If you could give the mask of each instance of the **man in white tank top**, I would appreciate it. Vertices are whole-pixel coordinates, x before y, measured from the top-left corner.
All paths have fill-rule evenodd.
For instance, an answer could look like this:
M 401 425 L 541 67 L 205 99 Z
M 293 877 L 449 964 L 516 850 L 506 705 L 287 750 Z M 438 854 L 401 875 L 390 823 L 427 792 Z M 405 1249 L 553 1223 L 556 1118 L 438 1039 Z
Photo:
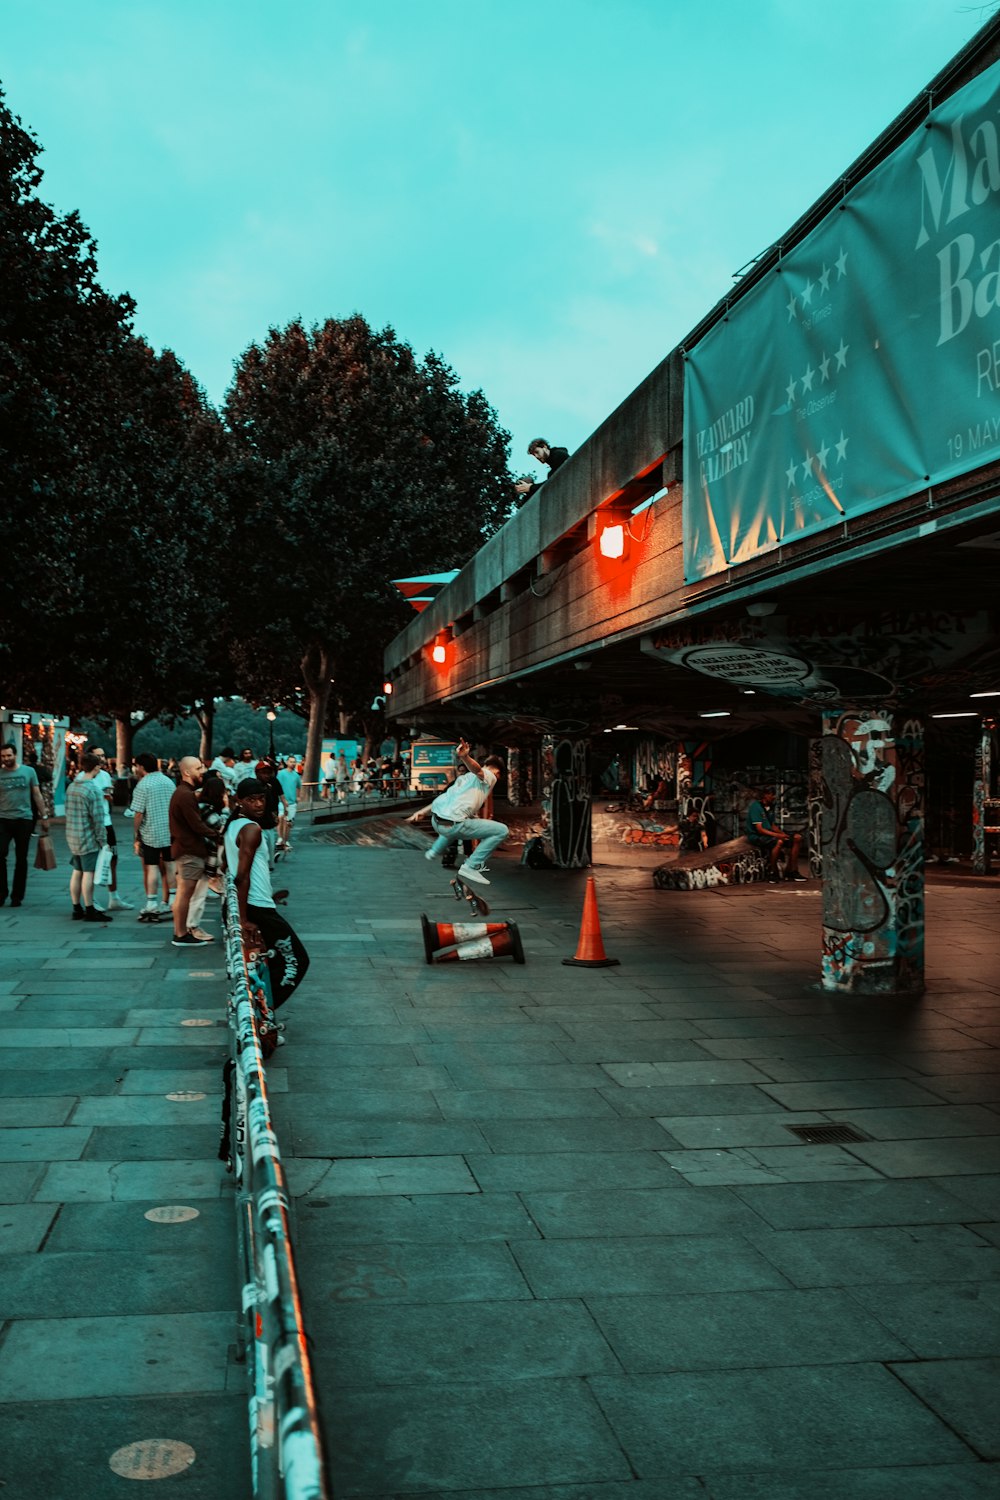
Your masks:
M 269 856 L 259 821 L 266 815 L 267 788 L 255 779 L 244 779 L 237 788 L 235 812 L 225 831 L 226 866 L 235 881 L 242 931 L 247 945 L 265 950 L 275 1011 L 285 1003 L 304 978 L 309 966 L 309 956 L 298 936 L 276 907 L 272 891 Z

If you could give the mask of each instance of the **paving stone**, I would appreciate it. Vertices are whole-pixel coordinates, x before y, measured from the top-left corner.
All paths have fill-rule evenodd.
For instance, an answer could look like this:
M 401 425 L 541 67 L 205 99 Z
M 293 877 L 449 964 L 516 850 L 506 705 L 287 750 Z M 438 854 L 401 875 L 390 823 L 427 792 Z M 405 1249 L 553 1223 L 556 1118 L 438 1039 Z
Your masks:
M 229 1311 L 130 1317 L 86 1317 L 19 1321 L 9 1326 L 0 1354 L 0 1403 L 43 1402 L 195 1392 L 221 1392 L 225 1385 L 228 1346 L 234 1338 L 235 1314 Z
M 33 1127 L 0 1129 L 0 1162 L 77 1160 L 82 1155 L 91 1136 L 90 1129 L 64 1126 L 60 1128 Z
M 285 1167 L 290 1191 L 295 1196 L 312 1193 L 322 1196 L 336 1196 L 473 1193 L 479 1189 L 461 1156 L 418 1157 L 414 1156 L 367 1160 L 351 1159 L 334 1161 L 306 1158 L 286 1158 Z
M 481 1089 L 595 1089 L 606 1081 L 599 1065 L 576 1064 L 566 1061 L 556 1064 L 527 1064 L 500 1066 L 452 1061 L 447 1068 L 449 1082 L 454 1086 L 464 1090 Z
M 332 1107 L 342 1095 L 362 1093 L 390 1095 L 396 1093 L 431 1091 L 452 1086 L 452 1079 L 445 1069 L 434 1066 L 355 1068 L 321 1068 L 311 1065 L 309 1047 L 304 1048 L 304 1055 L 300 1063 L 296 1045 L 292 1043 L 282 1051 L 282 1065 L 288 1075 L 290 1088 L 294 1092 L 322 1093 L 328 1097 Z
M 137 1200 L 123 1203 L 101 1202 L 63 1203 L 60 1208 L 45 1247 L 46 1251 L 126 1251 L 137 1256 L 188 1253 L 194 1264 L 227 1268 L 234 1263 L 236 1224 L 232 1200 L 199 1198 L 191 1202 L 179 1195 L 171 1199 Z M 168 1204 L 197 1207 L 197 1217 L 179 1222 L 155 1222 L 145 1218 L 146 1210 Z M 51 1205 L 38 1205 L 51 1212 Z
M 817 1113 L 790 1113 L 770 1114 L 758 1112 L 746 1115 L 730 1115 L 675 1117 L 657 1117 L 657 1123 L 682 1146 L 694 1149 L 713 1147 L 787 1145 L 795 1139 L 789 1133 L 790 1125 L 801 1124 L 827 1123 L 826 1117 Z
M 84 1154 L 86 1160 L 109 1162 L 141 1162 L 174 1161 L 180 1158 L 211 1162 L 217 1153 L 219 1141 L 218 1104 L 216 1100 L 216 1120 L 212 1123 L 188 1123 L 183 1115 L 174 1123 L 167 1125 L 129 1125 L 96 1127 L 88 1132 L 90 1138 Z
M 1000 1359 L 958 1359 L 934 1361 L 919 1364 L 894 1364 L 889 1367 L 928 1407 L 942 1418 L 983 1458 L 994 1460 L 1000 1457 L 1000 1407 L 995 1399 L 1000 1373 Z
M 758 1113 L 783 1114 L 783 1109 L 765 1090 L 755 1085 L 739 1084 L 721 1084 L 700 1086 L 651 1086 L 643 1088 L 620 1088 L 608 1084 L 601 1093 L 618 1114 L 623 1116 L 657 1118 L 676 1115 L 680 1117 Z
M 516 1240 L 510 1246 L 535 1296 L 547 1298 L 574 1297 L 590 1299 L 607 1295 L 636 1296 L 650 1294 L 739 1291 L 788 1286 L 784 1277 L 763 1255 L 737 1236 L 685 1236 L 531 1241 Z
M 747 1236 L 796 1286 L 850 1286 L 876 1282 L 903 1283 L 929 1281 L 977 1281 L 1000 1278 L 1000 1255 L 971 1230 L 953 1225 L 926 1225 L 907 1228 L 901 1227 L 752 1232 Z
M 163 1202 L 185 1202 L 194 1199 L 218 1197 L 230 1182 L 220 1161 L 199 1159 L 188 1161 L 78 1161 L 58 1163 L 48 1167 L 34 1195 L 38 1202 L 92 1202 L 157 1200 Z
M 948 1050 L 933 1052 L 899 1052 L 897 1055 L 901 1063 L 910 1068 L 916 1076 L 940 1074 L 1000 1074 L 1000 1048 L 973 1048 L 965 1051 Z
M 526 1120 L 535 1121 L 549 1119 L 596 1118 L 607 1121 L 617 1118 L 611 1104 L 596 1090 L 451 1090 L 439 1090 L 435 1095 L 442 1115 L 448 1119 L 503 1120 Z
M 971 1210 L 976 1219 L 1000 1220 L 1000 1176 L 965 1176 L 947 1184 L 949 1194 L 965 1207 L 962 1216 L 964 1222 L 970 1222 L 969 1211 Z
M 626 1370 L 638 1373 L 850 1363 L 908 1358 L 911 1350 L 842 1291 L 752 1290 L 709 1295 L 590 1297 L 587 1305 Z
M 217 1138 L 221 1098 L 220 1080 L 214 1079 L 211 1090 L 196 1089 L 192 1092 L 205 1093 L 205 1097 L 197 1100 L 172 1100 L 160 1094 L 135 1094 L 100 1097 L 80 1100 L 73 1117 L 73 1125 L 100 1126 L 173 1126 L 210 1125 L 215 1126 Z M 109 1154 L 100 1150 L 97 1154 Z
M 381 1121 L 318 1119 L 296 1108 L 292 1128 L 285 1141 L 299 1155 L 315 1157 L 392 1157 L 461 1155 L 486 1149 L 482 1134 L 474 1124 L 462 1123 Z
M 64 1094 L 60 1095 L 44 1095 L 40 1097 L 0 1097 L 0 1128 L 22 1128 L 42 1126 L 59 1126 L 67 1120 L 77 1105 L 77 1098 Z
M 624 1042 L 604 1041 L 589 1041 L 559 1043 L 559 1051 L 569 1062 L 582 1063 L 645 1063 L 697 1061 L 704 1058 L 704 1053 L 695 1041 L 662 1039 L 648 1041 L 628 1040 Z
M 963 1464 L 846 1469 L 839 1471 L 800 1470 L 793 1473 L 770 1473 L 764 1476 L 718 1474 L 711 1470 L 704 1477 L 712 1500 L 995 1500 L 1000 1494 L 1000 1469 L 973 1462 Z
M 618 1483 L 601 1482 L 596 1485 L 552 1485 L 483 1490 L 441 1491 L 421 1491 L 417 1500 L 664 1500 L 662 1486 L 659 1481 Z M 670 1500 L 705 1500 L 706 1492 L 697 1479 L 689 1477 L 671 1477 Z M 385 1495 L 370 1500 L 396 1500 L 395 1496 Z
M 36 1251 L 40 1248 L 57 1210 L 54 1206 L 32 1203 L 0 1204 L 0 1253 L 6 1262 L 9 1257 Z
M 524 1202 L 546 1239 L 604 1237 L 612 1233 L 626 1239 L 634 1236 L 708 1234 L 753 1228 L 760 1223 L 749 1209 L 725 1188 L 697 1190 L 685 1187 L 683 1188 L 630 1189 L 529 1195 Z
M 539 1233 L 520 1200 L 513 1194 L 434 1195 L 387 1198 L 339 1198 L 306 1200 L 311 1211 L 299 1213 L 298 1228 L 301 1243 L 340 1247 L 348 1243 L 379 1244 L 386 1242 L 412 1242 L 452 1244 L 461 1242 L 537 1238 Z
M 521 1065 L 560 1064 L 563 1060 L 560 1051 L 552 1042 L 543 1040 L 502 1042 L 489 1039 L 482 1041 L 473 1033 L 464 1033 L 461 1040 L 418 1044 L 412 1050 L 421 1064 L 439 1065 L 448 1069 L 470 1067 L 504 1068 Z
M 758 1471 L 793 1467 L 962 1462 L 969 1450 L 880 1365 L 854 1365 L 672 1374 L 632 1378 L 594 1377 L 589 1383 L 640 1477 L 703 1472 L 709 1455 L 714 1469 Z
M 312 1303 L 320 1300 L 337 1305 L 401 1302 L 434 1304 L 452 1301 L 496 1301 L 502 1299 L 529 1299 L 532 1295 L 508 1247 L 493 1241 L 459 1244 L 432 1244 L 408 1243 L 338 1246 L 310 1240 L 303 1244 L 296 1229 L 297 1261 L 301 1280 L 315 1289 L 307 1311 L 307 1325 L 312 1328 Z
M 993 1074 L 943 1075 L 930 1075 L 921 1079 L 921 1085 L 929 1092 L 949 1103 L 1000 1103 L 1000 1075 Z
M 222 1090 L 222 1071 L 220 1066 L 186 1066 L 168 1069 L 145 1068 L 129 1068 L 122 1076 L 118 1091 L 121 1095 L 149 1095 L 163 1097 L 170 1092 L 201 1091 L 221 1102 Z M 268 1093 L 287 1091 L 287 1074 L 272 1067 L 267 1072 Z M 187 1058 L 185 1062 L 199 1061 Z
M 544 1485 L 629 1480 L 631 1470 L 587 1386 L 578 1380 L 545 1380 L 493 1385 L 465 1384 L 341 1391 L 329 1417 L 331 1464 L 334 1491 L 340 1495 L 407 1495 L 429 1490 L 500 1486 L 515 1490 L 523 1483 Z
M 876 1140 L 895 1140 L 965 1136 L 986 1136 L 1000 1134 L 1000 1113 L 978 1106 L 943 1106 L 939 1104 L 925 1108 L 892 1108 L 851 1111 L 850 1123 Z
M 212 1048 L 218 1051 L 228 1046 L 228 1032 L 219 1026 L 201 1028 L 163 1027 L 147 1027 L 139 1028 L 134 1039 L 137 1048 L 204 1049 Z M 124 1042 L 129 1040 L 127 1035 L 118 1039 Z
M 893 1181 L 878 1180 L 846 1183 L 836 1182 L 779 1185 L 735 1189 L 736 1194 L 776 1229 L 801 1229 L 960 1223 L 967 1217 L 954 1193 L 935 1181 Z M 971 1184 L 979 1179 L 965 1179 Z
M 924 1087 L 902 1078 L 884 1078 L 877 1080 L 853 1080 L 782 1084 L 763 1084 L 762 1090 L 789 1110 L 854 1110 L 932 1106 L 940 1101 Z
M 31 1075 L 32 1083 L 43 1075 L 72 1073 L 79 1077 L 82 1073 L 100 1070 L 106 1078 L 113 1054 L 108 1048 L 84 1050 L 64 1045 L 53 1046 L 43 1049 L 39 1046 L 23 1047 L 19 1045 L 4 1047 L 2 1092 L 6 1094 L 24 1093 L 24 1087 L 14 1075 L 22 1071 Z M 66 1084 L 61 1080 L 52 1087 L 51 1092 L 66 1093 Z
M 151 1313 L 206 1312 L 238 1305 L 237 1255 L 201 1262 L 174 1237 L 181 1250 L 136 1256 L 133 1251 L 115 1252 L 105 1248 L 98 1251 L 60 1252 L 47 1248 L 44 1254 L 23 1254 L 6 1257 L 0 1293 L 0 1317 L 11 1319 L 58 1319 L 68 1317 L 85 1307 L 92 1317 L 117 1317 Z
M 935 1360 L 950 1358 L 1000 1355 L 1000 1284 L 995 1282 L 973 1283 L 966 1282 L 936 1283 L 903 1286 L 882 1284 L 851 1287 L 853 1297 L 870 1311 L 921 1359 Z
M 652 1152 L 587 1152 L 575 1150 L 535 1153 L 524 1155 L 467 1155 L 466 1160 L 470 1169 L 483 1191 L 504 1190 L 527 1192 L 542 1190 L 568 1190 L 606 1187 L 633 1188 L 663 1186 L 675 1187 L 677 1179 L 661 1157 Z
M 603 1081 L 606 1087 L 608 1078 L 624 1088 L 642 1088 L 652 1085 L 706 1085 L 752 1083 L 764 1083 L 769 1081 L 766 1075 L 745 1061 L 707 1060 L 701 1062 L 606 1064 L 603 1071 L 606 1076 Z
M 767 1073 L 769 1082 L 781 1083 L 847 1081 L 884 1078 L 907 1079 L 923 1084 L 924 1079 L 918 1075 L 899 1058 L 847 1055 L 788 1059 L 769 1058 L 766 1063 L 760 1062 L 761 1069 Z M 793 1107 L 821 1107 L 813 1105 L 799 1105 Z M 927 1072 L 935 1071 L 928 1067 Z
M 868 1142 L 851 1145 L 850 1151 L 888 1177 L 946 1176 L 1000 1172 L 1000 1138 L 994 1137 L 964 1137 L 957 1139 L 927 1139 L 896 1142 Z
M 823 1036 L 793 1037 L 780 1036 L 762 1037 L 740 1037 L 734 1036 L 717 1039 L 706 1037 L 699 1044 L 705 1053 L 718 1058 L 759 1060 L 763 1063 L 770 1059 L 797 1059 L 846 1054 L 850 1050 L 846 1044 Z
M 875 1170 L 858 1161 L 846 1148 L 834 1145 L 793 1145 L 785 1147 L 738 1147 L 722 1150 L 667 1150 L 662 1153 L 672 1167 L 694 1186 L 708 1186 L 728 1184 L 761 1184 L 770 1181 L 828 1181 L 873 1179 L 879 1176 Z
M 585 1307 L 574 1301 L 545 1302 L 508 1300 L 500 1302 L 448 1302 L 424 1306 L 409 1304 L 347 1306 L 327 1301 L 312 1308 L 313 1338 L 325 1341 L 331 1353 L 324 1361 L 324 1376 L 330 1388 L 373 1384 L 415 1386 L 430 1382 L 537 1381 L 602 1372 L 618 1372 L 618 1363 Z
M 534 1152 L 621 1152 L 631 1149 L 650 1151 L 670 1145 L 670 1138 L 662 1127 L 653 1121 L 604 1117 L 596 1119 L 505 1120 L 481 1120 L 480 1129 L 491 1151 L 504 1154 L 527 1155 Z
M 43 1161 L 26 1161 L 20 1162 L 0 1163 L 0 1204 L 21 1204 L 34 1196 L 34 1191 L 47 1169 Z
M 199 1393 L 196 1397 L 171 1395 L 140 1398 L 117 1394 L 113 1399 L 67 1400 L 5 1405 L 0 1410 L 0 1439 L 4 1480 L 10 1500 L 60 1500 L 71 1495 L 74 1500 L 105 1500 L 113 1494 L 126 1494 L 130 1481 L 116 1477 L 108 1467 L 109 1456 L 119 1448 L 148 1437 L 166 1437 L 188 1444 L 195 1452 L 195 1463 L 173 1482 L 182 1484 L 185 1500 L 243 1500 L 251 1493 L 250 1450 L 246 1435 L 246 1396 Z

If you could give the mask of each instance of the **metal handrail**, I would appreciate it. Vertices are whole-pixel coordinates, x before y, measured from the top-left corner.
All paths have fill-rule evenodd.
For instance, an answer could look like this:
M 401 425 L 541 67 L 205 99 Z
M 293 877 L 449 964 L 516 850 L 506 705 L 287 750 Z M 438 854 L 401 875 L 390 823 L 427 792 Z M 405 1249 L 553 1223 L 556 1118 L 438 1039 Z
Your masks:
M 257 1500 L 332 1500 L 289 1225 L 289 1196 L 276 1135 L 271 1121 L 255 1002 L 262 993 L 270 1003 L 265 956 L 248 956 L 243 939 L 234 880 L 226 874 L 224 903 L 231 1059 L 228 1074 L 230 1131 L 229 1166 L 234 1174 L 249 1396 L 252 1491 Z

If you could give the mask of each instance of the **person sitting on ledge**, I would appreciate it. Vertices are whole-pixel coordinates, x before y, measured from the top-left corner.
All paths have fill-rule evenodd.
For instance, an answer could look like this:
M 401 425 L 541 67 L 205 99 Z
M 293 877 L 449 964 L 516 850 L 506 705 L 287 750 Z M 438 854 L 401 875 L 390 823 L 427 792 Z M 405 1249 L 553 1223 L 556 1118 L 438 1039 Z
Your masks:
M 551 447 L 546 439 L 540 438 L 532 441 L 528 447 L 528 454 L 538 462 L 546 466 L 553 474 L 569 457 L 569 451 L 563 447 Z M 527 497 L 533 494 L 544 481 L 536 482 L 527 477 L 521 477 L 515 484 L 515 488 L 518 493 Z
M 787 856 L 783 879 L 791 881 L 802 881 L 806 878 L 797 870 L 801 844 L 801 834 L 788 834 L 774 823 L 772 814 L 775 801 L 775 791 L 769 787 L 762 790 L 758 799 L 751 802 L 747 810 L 745 828 L 747 837 L 751 845 L 767 855 L 770 880 L 780 880 L 779 860 L 784 852 Z

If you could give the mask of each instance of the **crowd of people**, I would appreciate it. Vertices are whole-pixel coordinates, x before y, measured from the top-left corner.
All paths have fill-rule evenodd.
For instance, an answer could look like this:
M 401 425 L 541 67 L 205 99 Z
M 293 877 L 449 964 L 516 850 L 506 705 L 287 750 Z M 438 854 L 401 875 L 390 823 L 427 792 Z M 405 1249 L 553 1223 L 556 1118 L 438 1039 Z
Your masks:
M 408 782 L 407 757 L 400 755 L 394 758 L 390 756 L 348 759 L 341 751 L 329 758 L 324 774 L 320 793 L 325 797 L 343 803 L 351 796 L 372 795 L 396 800 L 405 790 Z

